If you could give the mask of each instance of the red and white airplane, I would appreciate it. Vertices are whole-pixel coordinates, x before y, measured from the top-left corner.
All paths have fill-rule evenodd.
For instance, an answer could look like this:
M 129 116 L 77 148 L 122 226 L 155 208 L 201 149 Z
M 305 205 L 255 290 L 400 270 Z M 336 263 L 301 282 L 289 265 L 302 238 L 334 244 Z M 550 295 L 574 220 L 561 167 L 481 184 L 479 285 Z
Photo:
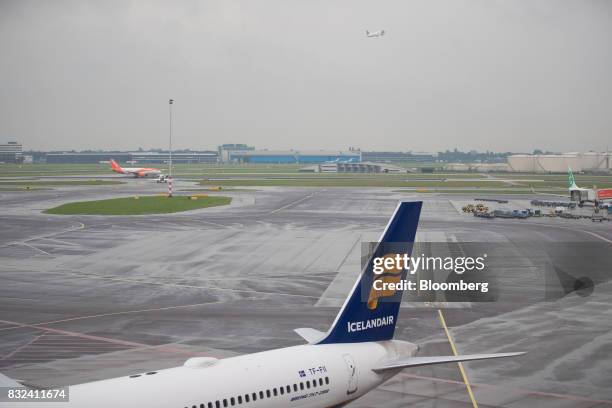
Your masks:
M 162 173 L 161 169 L 153 168 L 124 168 L 112 159 L 110 161 L 112 169 L 114 172 L 122 174 L 128 174 L 132 175 L 137 178 L 139 177 L 143 178 L 148 177 L 159 177 Z

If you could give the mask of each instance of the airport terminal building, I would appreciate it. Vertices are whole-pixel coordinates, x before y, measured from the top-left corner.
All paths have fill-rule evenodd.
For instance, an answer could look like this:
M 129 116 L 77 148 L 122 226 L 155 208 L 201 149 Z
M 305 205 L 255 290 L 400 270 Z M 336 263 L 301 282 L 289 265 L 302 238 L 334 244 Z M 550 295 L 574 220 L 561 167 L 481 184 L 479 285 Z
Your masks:
M 361 151 L 316 150 L 310 151 L 286 150 L 256 150 L 254 147 L 242 144 L 226 144 L 218 147 L 218 151 L 180 151 L 172 153 L 172 159 L 174 163 L 194 164 L 201 163 L 251 163 L 274 164 L 315 164 L 333 161 L 350 161 L 357 162 L 361 161 Z M 113 159 L 119 162 L 128 162 L 158 164 L 167 163 L 170 157 L 168 152 L 150 151 L 124 152 L 114 151 L 116 152 L 51 152 L 46 154 L 46 162 L 67 164 L 72 163 L 95 163 L 106 162 Z
M 279 164 L 298 164 L 321 163 L 335 161 L 361 161 L 361 151 L 345 151 L 323 150 L 306 151 L 290 150 L 244 150 L 226 150 L 222 151 L 221 156 L 222 161 L 232 163 L 256 163 Z
M 170 156 L 168 152 L 152 152 L 54 152 L 45 154 L 47 163 L 65 164 L 74 163 L 80 163 L 80 164 L 108 162 L 111 158 L 121 163 L 129 162 L 142 163 L 159 164 L 168 163 Z M 197 163 L 218 163 L 218 153 L 214 151 L 195 151 L 193 152 L 172 152 L 172 159 L 174 163 L 192 164 Z
M 370 162 L 393 163 L 399 163 L 403 162 L 408 163 L 432 163 L 438 160 L 438 153 L 420 152 L 402 152 L 380 151 L 372 151 L 366 152 L 365 150 L 362 154 L 362 160 Z

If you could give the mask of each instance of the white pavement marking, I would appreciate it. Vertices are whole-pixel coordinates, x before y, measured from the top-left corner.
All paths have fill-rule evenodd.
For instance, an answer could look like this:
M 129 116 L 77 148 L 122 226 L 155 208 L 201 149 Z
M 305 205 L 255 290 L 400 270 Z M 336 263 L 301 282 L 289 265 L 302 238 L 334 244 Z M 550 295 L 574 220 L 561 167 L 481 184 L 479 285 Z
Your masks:
M 41 239 L 45 239 L 49 238 L 53 236 L 60 235 L 64 233 L 80 230 L 85 228 L 85 224 L 78 222 L 79 226 L 69 228 L 64 230 L 38 236 L 33 237 L 18 241 L 14 241 L 10 242 L 0 245 L 0 247 L 3 247 L 15 245 L 28 245 L 25 243 L 35 240 Z M 36 249 L 38 248 L 33 248 Z
M 272 292 L 226 288 L 211 286 L 205 286 L 182 284 L 151 281 L 137 279 L 121 278 L 93 274 L 89 274 L 75 271 L 45 271 L 45 273 L 49 273 L 62 274 L 67 273 L 85 278 L 88 278 L 121 282 L 149 285 L 174 287 L 187 288 L 216 291 L 223 291 L 235 293 L 251 294 L 255 294 L 271 296 L 280 296 L 295 297 L 311 299 L 319 299 L 318 296 L 307 295 L 276 292 Z
M 195 307 L 212 304 L 217 302 L 203 302 L 205 303 L 200 303 L 185 305 L 170 306 L 164 307 L 143 309 L 104 313 L 100 314 L 81 316 L 57 320 L 35 323 L 35 325 L 46 325 L 58 323 L 62 323 L 71 321 L 95 318 L 139 313 L 161 311 L 185 308 Z M 0 328 L 0 331 L 10 330 L 20 328 L 25 326 L 20 325 L 19 326 L 15 326 Z
M 51 254 L 47 252 L 32 245 L 28 244 L 24 242 L 19 242 L 21 243 L 15 243 L 12 245 L 19 245 L 28 247 L 32 249 L 40 252 L 46 255 L 51 255 Z
M 65 330 L 51 328 L 44 326 L 4 320 L 0 320 L 0 323 L 19 325 L 19 326 L 24 327 L 31 328 L 47 332 L 66 335 L 89 340 L 99 341 L 122 345 L 130 347 L 153 349 L 167 352 L 190 355 L 197 355 L 199 354 L 169 346 L 163 345 L 150 345 L 136 342 L 110 338 L 100 336 L 90 335 L 83 333 Z
M 274 210 L 270 211 L 267 215 L 269 215 L 277 213 L 285 209 L 289 208 L 306 200 L 313 197 L 315 195 L 320 191 L 316 191 L 308 195 L 290 203 L 283 206 Z
M 612 244 L 612 240 L 606 238 L 596 233 L 589 231 L 583 230 L 579 230 L 581 231 L 597 238 L 604 241 Z

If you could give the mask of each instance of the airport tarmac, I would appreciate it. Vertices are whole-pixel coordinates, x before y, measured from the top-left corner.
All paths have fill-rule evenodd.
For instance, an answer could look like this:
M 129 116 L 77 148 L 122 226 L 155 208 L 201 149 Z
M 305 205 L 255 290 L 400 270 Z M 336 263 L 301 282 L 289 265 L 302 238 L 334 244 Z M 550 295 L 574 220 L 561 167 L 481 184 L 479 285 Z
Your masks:
M 406 302 L 400 314 L 396 338 L 421 344 L 422 355 L 452 353 L 436 311 L 441 308 L 460 353 L 527 351 L 527 357 L 465 364 L 479 407 L 612 407 L 612 284 L 608 279 L 612 224 L 566 219 L 487 220 L 460 213 L 456 205 L 475 196 L 399 193 L 383 188 L 262 188 L 209 193 L 234 196 L 233 205 L 165 215 L 109 217 L 93 216 L 51 216 L 40 211 L 67 202 L 162 192 L 166 187 L 148 180 L 129 180 L 123 185 L 66 187 L 25 192 L 1 192 L 0 271 L 0 372 L 37 385 L 66 385 L 180 365 L 190 356 L 224 357 L 303 343 L 292 329 L 307 326 L 326 331 L 360 270 L 361 242 L 377 240 L 398 200 L 424 200 L 418 240 L 445 243 L 451 251 L 457 242 L 487 243 L 496 251 L 495 264 L 503 290 L 496 302 L 455 304 Z M 349 406 L 353 407 L 460 407 L 473 406 L 456 364 L 407 370 Z M 543 247 L 559 250 L 607 252 L 600 258 L 588 261 L 579 275 L 591 277 L 597 285 L 590 296 L 557 294 L 543 269 L 548 259 L 536 248 Z M 177 182 L 174 190 L 194 188 L 192 183 Z M 575 269 L 567 271 L 574 258 L 559 266 L 571 275 Z M 509 200 L 531 200 L 533 196 L 511 196 Z

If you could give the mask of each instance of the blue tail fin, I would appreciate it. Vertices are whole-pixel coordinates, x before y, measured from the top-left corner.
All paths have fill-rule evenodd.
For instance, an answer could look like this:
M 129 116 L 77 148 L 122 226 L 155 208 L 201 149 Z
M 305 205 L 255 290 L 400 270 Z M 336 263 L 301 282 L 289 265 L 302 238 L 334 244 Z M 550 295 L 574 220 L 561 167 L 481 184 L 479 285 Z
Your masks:
M 373 274 L 373 266 L 374 258 L 394 254 L 411 254 L 423 202 L 401 202 L 396 209 L 374 251 L 368 260 L 360 276 L 331 327 L 323 339 L 316 344 L 349 343 L 389 340 L 393 338 L 396 323 L 402 296 L 402 291 L 375 291 L 373 284 L 376 279 L 389 279 L 386 281 L 397 281 L 405 279 L 408 270 L 395 271 L 389 274 L 377 275 Z

